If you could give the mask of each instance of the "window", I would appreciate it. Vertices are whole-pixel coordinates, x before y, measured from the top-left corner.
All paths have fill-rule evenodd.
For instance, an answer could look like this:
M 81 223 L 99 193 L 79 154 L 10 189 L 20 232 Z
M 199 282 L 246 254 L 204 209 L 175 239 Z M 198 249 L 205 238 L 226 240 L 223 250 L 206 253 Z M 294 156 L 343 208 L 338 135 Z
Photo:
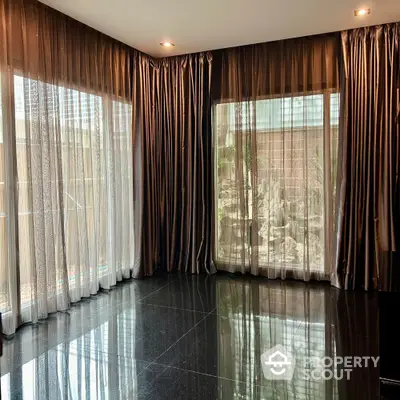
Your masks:
M 260 267 L 277 269 L 300 270 L 306 265 L 313 271 L 323 273 L 324 267 L 326 202 L 325 193 L 334 186 L 337 155 L 336 151 L 339 116 L 339 95 L 335 93 L 322 93 L 303 96 L 265 99 L 250 102 L 217 104 L 214 109 L 214 122 L 216 169 L 216 199 L 218 212 L 216 216 L 216 259 L 221 264 L 244 264 L 249 266 L 256 257 Z M 326 170 L 331 171 L 331 183 L 326 180 Z
M 125 102 L 114 100 L 109 97 L 26 78 L 17 74 L 14 77 L 14 93 L 18 187 L 18 226 L 21 304 L 22 308 L 30 305 L 37 295 L 34 283 L 43 268 L 57 279 L 57 288 L 53 296 L 61 296 L 65 282 L 61 264 L 64 242 L 68 272 L 68 284 L 72 301 L 77 301 L 82 296 L 97 292 L 99 284 L 106 287 L 127 276 L 133 263 L 133 213 L 131 206 L 133 200 L 131 162 L 132 153 L 131 130 L 132 105 Z M 39 295 L 52 296 L 51 292 L 44 292 Z M 0 304 L 0 311 L 6 311 L 5 305 Z M 3 194 L 3 189 L 0 195 L 0 208 Z M 0 164 L 0 180 L 3 173 Z M 0 213 L 0 229 L 3 221 Z

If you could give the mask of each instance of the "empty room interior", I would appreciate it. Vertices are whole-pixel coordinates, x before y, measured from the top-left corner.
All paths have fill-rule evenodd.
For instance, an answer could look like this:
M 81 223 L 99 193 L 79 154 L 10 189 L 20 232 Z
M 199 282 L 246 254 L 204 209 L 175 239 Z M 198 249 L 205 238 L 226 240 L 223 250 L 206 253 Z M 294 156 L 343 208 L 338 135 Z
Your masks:
M 396 314 L 400 308 L 400 5 L 399 0 L 175 0 L 0 0 L 0 376 L 2 400 L 365 400 L 400 399 L 400 330 Z

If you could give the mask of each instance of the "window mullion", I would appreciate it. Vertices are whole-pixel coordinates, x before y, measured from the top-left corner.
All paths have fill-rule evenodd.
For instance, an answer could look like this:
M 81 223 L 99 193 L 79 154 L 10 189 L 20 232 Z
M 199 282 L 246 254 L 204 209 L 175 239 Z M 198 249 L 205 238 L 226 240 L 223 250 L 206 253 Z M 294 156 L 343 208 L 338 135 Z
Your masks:
M 324 92 L 323 107 L 324 126 L 323 133 L 323 155 L 324 181 L 323 185 L 324 189 L 323 201 L 324 207 L 324 238 L 325 246 L 324 267 L 326 273 L 328 269 L 331 263 L 332 249 L 333 216 L 332 209 L 333 211 L 333 206 L 331 174 L 331 115 L 330 104 L 331 92 L 327 91 Z
M 107 257 L 107 264 L 108 272 L 106 276 L 107 282 L 104 284 L 107 289 L 114 283 L 115 267 L 114 240 L 115 242 L 114 215 L 115 211 L 113 201 L 113 196 L 115 196 L 114 189 L 114 163 L 113 138 L 112 99 L 108 96 L 103 97 L 104 122 L 105 148 L 106 174 L 105 178 L 106 182 L 107 198 Z
M 14 95 L 14 74 L 10 71 L 1 73 L 1 80 L 3 119 L 3 135 L 5 178 L 5 197 L 7 250 L 8 286 L 11 314 L 11 319 L 7 321 L 7 331 L 14 332 L 17 326 L 18 318 L 20 311 L 19 268 L 18 249 L 19 245 L 18 236 L 18 186 L 17 165 L 16 142 L 15 112 Z

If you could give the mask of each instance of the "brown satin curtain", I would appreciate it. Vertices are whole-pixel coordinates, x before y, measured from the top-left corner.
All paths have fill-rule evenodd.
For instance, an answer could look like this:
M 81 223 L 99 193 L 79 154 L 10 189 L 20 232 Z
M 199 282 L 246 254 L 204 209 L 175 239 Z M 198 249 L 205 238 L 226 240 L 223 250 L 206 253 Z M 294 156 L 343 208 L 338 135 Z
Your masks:
M 1 5 L 2 18 L 1 25 L 1 51 L 0 60 L 2 67 L 6 66 L 18 70 L 49 83 L 57 82 L 72 86 L 83 87 L 87 90 L 106 92 L 111 95 L 132 101 L 131 86 L 131 79 L 134 60 L 139 54 L 137 51 L 35 0 L 2 0 Z
M 141 274 L 150 275 L 157 271 L 170 271 L 175 269 L 188 273 L 213 272 L 211 253 L 212 227 L 211 221 L 212 209 L 212 145 L 210 123 L 210 92 L 212 57 L 208 52 L 165 59 L 153 60 L 143 57 L 134 76 L 134 87 L 140 99 L 135 111 L 133 124 L 135 153 L 139 148 L 141 162 L 136 164 L 136 180 L 135 195 L 137 222 L 141 217 L 141 222 L 136 231 L 137 243 L 141 253 L 136 254 L 136 265 L 140 265 Z
M 349 289 L 356 288 L 390 290 L 399 282 L 399 274 L 395 268 L 399 261 L 399 223 L 400 192 L 399 181 L 400 159 L 399 124 L 399 65 L 400 61 L 399 44 L 400 24 L 393 24 L 356 29 L 342 33 L 343 69 L 344 77 L 342 85 L 341 114 L 341 132 L 339 143 L 338 202 L 338 228 L 336 269 L 332 276 L 332 281 L 335 285 Z
M 307 281 L 311 279 L 329 280 L 332 256 L 332 234 L 334 227 L 334 203 L 337 156 L 339 71 L 340 38 L 336 33 L 216 51 L 213 63 L 213 127 L 215 164 L 215 258 L 218 269 L 266 276 L 271 279 L 290 277 Z
M 34 0 L 1 0 L 0 5 L 0 278 L 0 310 L 5 334 L 12 334 L 20 324 L 46 318 L 49 313 L 67 309 L 71 303 L 96 293 L 101 287 L 108 289 L 118 281 L 131 276 L 134 262 L 132 135 L 132 70 L 139 57 L 138 52 Z

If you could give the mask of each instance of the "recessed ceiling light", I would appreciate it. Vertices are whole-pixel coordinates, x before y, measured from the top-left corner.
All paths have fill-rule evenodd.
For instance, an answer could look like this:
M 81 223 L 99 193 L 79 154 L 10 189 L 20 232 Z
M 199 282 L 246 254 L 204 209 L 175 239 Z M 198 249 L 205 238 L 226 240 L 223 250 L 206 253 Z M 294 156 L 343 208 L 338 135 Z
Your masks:
M 354 16 L 359 17 L 365 16 L 370 14 L 370 9 L 362 8 L 364 9 L 359 9 L 354 11 Z
M 159 44 L 163 47 L 168 48 L 176 46 L 172 43 L 168 41 L 166 42 L 162 42 Z

